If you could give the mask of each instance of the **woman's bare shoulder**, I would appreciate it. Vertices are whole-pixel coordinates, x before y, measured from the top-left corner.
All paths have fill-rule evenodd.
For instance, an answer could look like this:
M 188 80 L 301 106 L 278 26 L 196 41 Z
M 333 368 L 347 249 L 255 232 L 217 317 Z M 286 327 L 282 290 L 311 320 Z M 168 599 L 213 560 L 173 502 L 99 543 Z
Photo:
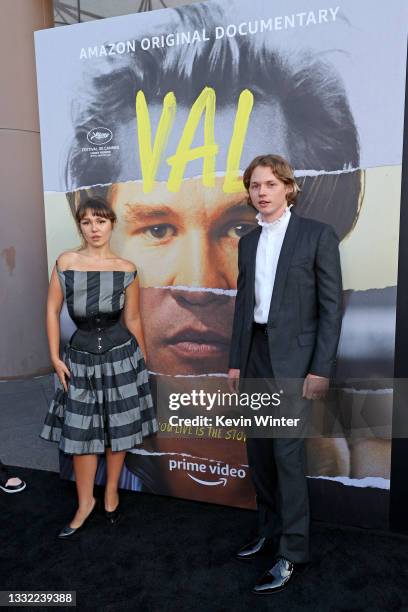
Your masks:
M 117 260 L 118 262 L 118 266 L 120 266 L 120 270 L 126 272 L 134 272 L 137 270 L 135 264 L 132 262 L 128 260 L 118 257 Z
M 63 271 L 73 267 L 78 260 L 79 256 L 77 251 L 70 250 L 62 253 L 58 256 L 57 260 L 57 266 L 59 271 Z

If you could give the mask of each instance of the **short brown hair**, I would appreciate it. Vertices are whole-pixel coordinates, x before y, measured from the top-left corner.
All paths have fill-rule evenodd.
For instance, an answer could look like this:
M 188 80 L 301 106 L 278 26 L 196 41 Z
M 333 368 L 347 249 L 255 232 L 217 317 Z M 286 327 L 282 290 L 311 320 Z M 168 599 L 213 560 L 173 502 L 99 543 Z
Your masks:
M 92 215 L 108 219 L 114 224 L 116 221 L 116 215 L 114 211 L 104 199 L 100 197 L 92 197 L 88 198 L 81 202 L 75 212 L 75 219 L 79 227 L 81 220 L 85 217 L 87 210 L 91 211 Z
M 294 203 L 298 194 L 300 189 L 295 179 L 293 169 L 289 163 L 281 156 L 272 154 L 267 154 L 265 155 L 261 155 L 252 160 L 244 172 L 243 177 L 243 182 L 246 190 L 249 192 L 250 181 L 253 172 L 257 166 L 269 167 L 275 176 L 287 185 L 292 186 L 292 191 L 286 195 L 288 203 Z

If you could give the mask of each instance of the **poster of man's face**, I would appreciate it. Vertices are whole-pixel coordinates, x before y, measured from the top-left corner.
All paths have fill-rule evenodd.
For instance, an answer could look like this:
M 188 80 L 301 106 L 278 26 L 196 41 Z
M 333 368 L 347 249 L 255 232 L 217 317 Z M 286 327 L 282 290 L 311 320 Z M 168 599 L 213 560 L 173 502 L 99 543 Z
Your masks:
M 404 2 L 397 2 L 392 12 L 373 10 L 371 3 L 341 0 L 333 7 L 323 8 L 315 1 L 263 3 L 228 2 L 213 2 L 93 23 L 60 36 L 46 32 L 37 37 L 37 51 L 48 241 L 50 262 L 59 246 L 54 192 L 61 194 L 58 205 L 74 213 L 79 203 L 93 194 L 105 198 L 118 217 L 111 245 L 117 253 L 136 264 L 141 285 L 141 308 L 151 373 L 171 377 L 180 388 L 186 376 L 226 375 L 237 279 L 237 250 L 239 238 L 257 226 L 256 211 L 250 206 L 241 178 L 246 165 L 259 153 L 276 153 L 291 161 L 301 191 L 294 209 L 298 214 L 330 223 L 340 237 L 345 295 L 345 312 L 337 369 L 342 380 L 353 378 L 378 379 L 392 377 L 393 360 L 399 195 L 392 187 L 400 172 L 403 101 L 405 29 L 395 36 L 395 17 L 402 25 L 407 12 Z M 389 443 L 370 439 L 368 446 L 378 459 L 373 475 L 359 448 L 357 463 L 351 459 L 356 446 L 342 441 L 309 444 L 311 474 L 352 478 L 370 475 L 385 479 L 389 476 Z M 211 460 L 227 461 L 228 445 L 209 448 L 210 441 L 165 441 L 162 457 L 187 445 L 189 452 Z M 394 41 L 385 54 L 377 48 L 378 33 L 392 27 Z M 44 83 L 53 63 L 63 67 L 59 88 Z M 387 108 L 394 121 L 387 131 L 379 120 L 381 108 Z M 387 222 L 379 229 L 378 210 L 387 197 Z M 58 139 L 48 108 L 60 108 Z M 377 257 L 372 255 L 372 241 L 382 235 Z M 52 43 L 59 50 L 46 67 Z M 386 81 L 379 91 L 376 75 L 380 71 Z M 128 463 L 138 473 L 136 453 Z M 224 502 L 235 503 L 227 487 Z M 245 465 L 245 452 L 242 443 L 238 454 Z M 69 226 L 74 246 L 73 221 Z M 201 493 L 208 500 L 208 486 Z M 152 445 L 160 449 L 160 439 Z
M 254 210 L 247 205 L 243 194 L 225 194 L 222 189 L 222 178 L 216 178 L 215 187 L 203 190 L 201 177 L 184 180 L 178 193 L 168 193 L 165 184 L 158 184 L 151 194 L 144 194 L 141 183 L 116 184 L 111 190 L 111 203 L 118 217 L 118 225 L 114 240 L 125 257 L 132 260 L 137 256 L 143 286 L 142 295 L 142 311 L 149 314 L 144 320 L 150 367 L 153 371 L 168 374 L 197 374 L 215 372 L 226 373 L 233 312 L 237 270 L 237 246 L 240 236 L 255 227 Z

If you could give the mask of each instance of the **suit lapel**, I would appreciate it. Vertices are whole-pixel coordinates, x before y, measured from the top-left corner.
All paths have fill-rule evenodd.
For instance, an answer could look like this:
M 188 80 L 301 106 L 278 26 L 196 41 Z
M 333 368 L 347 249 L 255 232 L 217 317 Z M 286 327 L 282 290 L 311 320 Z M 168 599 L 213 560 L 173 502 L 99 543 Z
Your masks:
M 279 257 L 271 301 L 268 319 L 268 324 L 274 326 L 276 316 L 279 310 L 283 294 L 288 270 L 297 240 L 297 238 L 300 226 L 300 218 L 293 211 L 287 228 Z
M 256 257 L 258 244 L 262 229 L 261 227 L 257 227 L 251 234 L 251 241 L 249 245 L 249 255 L 248 259 L 249 263 L 249 285 L 248 285 L 251 289 L 249 310 L 252 314 L 251 316 L 250 325 L 252 325 L 253 318 L 253 314 L 255 303 L 255 281 L 256 261 Z

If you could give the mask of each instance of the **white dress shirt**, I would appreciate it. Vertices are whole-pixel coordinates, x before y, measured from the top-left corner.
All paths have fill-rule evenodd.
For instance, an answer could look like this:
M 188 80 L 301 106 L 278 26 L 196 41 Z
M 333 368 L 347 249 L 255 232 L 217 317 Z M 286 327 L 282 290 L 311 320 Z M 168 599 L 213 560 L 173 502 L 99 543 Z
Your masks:
M 267 323 L 275 279 L 278 261 L 286 232 L 291 216 L 290 207 L 286 208 L 283 214 L 277 219 L 271 223 L 263 222 L 261 212 L 256 215 L 258 222 L 262 229 L 258 244 L 256 256 L 255 283 L 255 299 L 254 318 L 255 322 L 264 324 Z

